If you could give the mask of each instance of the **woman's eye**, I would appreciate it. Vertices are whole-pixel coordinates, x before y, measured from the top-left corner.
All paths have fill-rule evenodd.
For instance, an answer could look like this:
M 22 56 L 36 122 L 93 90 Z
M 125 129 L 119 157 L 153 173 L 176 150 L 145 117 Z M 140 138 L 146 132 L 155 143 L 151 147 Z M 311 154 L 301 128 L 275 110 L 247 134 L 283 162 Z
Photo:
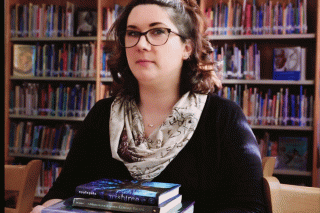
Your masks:
M 152 35 L 160 35 L 165 34 L 165 29 L 153 29 L 151 32 Z
M 127 31 L 126 34 L 127 36 L 134 37 L 139 37 L 140 35 L 140 33 L 136 31 Z

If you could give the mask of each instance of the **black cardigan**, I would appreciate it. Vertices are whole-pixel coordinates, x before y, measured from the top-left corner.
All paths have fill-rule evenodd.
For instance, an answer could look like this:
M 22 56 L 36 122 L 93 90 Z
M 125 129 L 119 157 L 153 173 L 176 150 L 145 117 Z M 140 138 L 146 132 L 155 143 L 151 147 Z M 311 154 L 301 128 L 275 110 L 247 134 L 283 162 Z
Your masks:
M 231 212 L 231 209 L 236 209 L 232 212 L 265 212 L 265 203 L 262 179 L 262 171 L 261 160 L 257 143 L 254 135 L 240 107 L 233 102 L 214 95 L 209 95 L 197 127 L 192 137 L 186 146 L 158 177 L 154 181 L 178 183 L 182 185 L 180 192 L 183 196 L 183 200 L 195 200 L 195 212 L 209 212 L 222 211 Z M 60 175 L 47 194 L 42 200 L 42 203 L 50 199 L 57 198 L 65 199 L 74 195 L 75 187 L 84 183 L 103 178 L 132 179 L 124 164 L 112 158 L 111 154 L 109 136 L 109 126 L 110 108 L 113 98 L 101 100 L 95 104 L 85 119 L 75 138 Z

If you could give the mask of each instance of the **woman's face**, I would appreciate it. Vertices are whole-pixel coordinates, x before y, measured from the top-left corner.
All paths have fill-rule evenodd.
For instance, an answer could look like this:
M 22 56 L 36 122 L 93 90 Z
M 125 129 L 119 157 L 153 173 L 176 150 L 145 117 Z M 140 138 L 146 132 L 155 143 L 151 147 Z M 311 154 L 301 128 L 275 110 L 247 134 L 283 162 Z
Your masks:
M 183 43 L 178 35 L 170 33 L 167 41 L 164 45 L 158 46 L 154 46 L 149 43 L 144 35 L 141 36 L 139 41 L 136 46 L 130 48 L 126 48 L 126 54 L 129 66 L 133 74 L 138 81 L 139 85 L 165 86 L 165 87 L 169 86 L 174 88 L 179 86 L 180 80 L 180 75 L 183 62 L 184 59 L 188 58 L 191 53 L 191 46 L 189 42 Z M 173 32 L 180 33 L 176 27 L 172 22 L 167 14 L 166 10 L 157 5 L 139 5 L 133 8 L 127 20 L 127 30 L 132 30 L 140 32 L 145 32 L 154 28 L 170 28 Z

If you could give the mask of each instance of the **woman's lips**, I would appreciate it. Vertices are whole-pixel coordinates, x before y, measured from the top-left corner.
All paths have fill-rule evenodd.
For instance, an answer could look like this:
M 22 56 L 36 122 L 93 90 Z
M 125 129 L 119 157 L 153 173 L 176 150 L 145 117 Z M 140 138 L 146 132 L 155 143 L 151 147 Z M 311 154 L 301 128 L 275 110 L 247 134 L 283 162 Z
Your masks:
M 141 66 L 145 67 L 150 66 L 148 65 L 155 63 L 153 61 L 147 60 L 141 59 L 143 60 L 137 60 L 136 63 Z

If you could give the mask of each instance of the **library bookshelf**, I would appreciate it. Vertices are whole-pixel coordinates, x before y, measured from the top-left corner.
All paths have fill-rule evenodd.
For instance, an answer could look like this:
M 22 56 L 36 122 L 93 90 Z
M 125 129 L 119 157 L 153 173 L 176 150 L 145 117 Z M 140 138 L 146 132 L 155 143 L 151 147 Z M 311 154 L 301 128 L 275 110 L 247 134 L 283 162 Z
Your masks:
M 255 42 L 263 53 L 261 57 L 261 79 L 257 80 L 231 79 L 224 79 L 222 83 L 226 86 L 242 85 L 244 87 L 270 88 L 277 91 L 282 87 L 288 87 L 293 91 L 302 86 L 306 88 L 310 94 L 314 94 L 313 125 L 309 126 L 288 126 L 252 124 L 252 128 L 256 135 L 261 135 L 265 131 L 269 131 L 273 133 L 277 136 L 283 135 L 300 134 L 304 135 L 310 139 L 310 152 L 308 165 L 308 171 L 302 172 L 296 172 L 281 170 L 275 172 L 276 175 L 288 176 L 291 178 L 303 178 L 307 179 L 307 185 L 319 186 L 319 168 L 317 168 L 318 155 L 317 152 L 319 146 L 320 134 L 320 106 L 319 93 L 320 87 L 319 83 L 320 69 L 320 37 L 319 16 L 320 7 L 316 0 L 308 1 L 308 33 L 300 34 L 276 35 L 210 35 L 209 38 L 213 45 L 236 44 L 241 46 L 245 43 L 250 43 Z M 130 0 L 120 1 L 122 0 L 95 0 L 91 1 L 73 0 L 68 1 L 79 7 L 93 9 L 97 11 L 97 36 L 45 37 L 11 37 L 11 11 L 14 6 L 18 4 L 22 5 L 37 4 L 56 5 L 65 6 L 68 0 L 51 1 L 47 0 L 5 0 L 5 95 L 4 105 L 5 129 L 4 142 L 5 140 L 5 164 L 11 163 L 16 159 L 20 159 L 29 160 L 33 158 L 54 161 L 63 161 L 65 156 L 34 155 L 18 153 L 11 153 L 9 150 L 10 136 L 10 127 L 11 123 L 23 121 L 24 122 L 31 121 L 35 123 L 50 123 L 67 124 L 71 123 L 76 125 L 84 119 L 84 117 L 61 117 L 54 115 L 43 116 L 39 115 L 23 115 L 10 112 L 10 94 L 16 85 L 20 85 L 24 83 L 30 83 L 42 85 L 63 83 L 67 85 L 73 85 L 78 84 L 83 85 L 90 84 L 95 86 L 95 101 L 102 98 L 101 90 L 103 85 L 110 85 L 112 82 L 112 78 L 101 75 L 102 71 L 102 57 L 96 57 L 95 62 L 95 76 L 91 77 L 62 77 L 40 76 L 21 77 L 13 75 L 13 46 L 16 44 L 27 44 L 36 45 L 37 43 L 44 44 L 48 43 L 57 45 L 67 43 L 93 43 L 97 47 L 103 46 L 108 48 L 112 48 L 112 41 L 108 41 L 103 34 L 103 20 L 104 8 L 111 7 L 112 9 L 116 3 L 123 6 Z M 294 46 L 299 45 L 307 48 L 307 65 L 306 80 L 302 81 L 278 81 L 272 80 L 272 51 L 273 47 Z M 199 3 L 203 11 L 221 1 L 209 0 L 200 0 Z M 100 48 L 96 48 L 96 56 L 101 56 L 104 51 Z M 263 3 L 266 1 L 256 0 L 257 4 Z M 222 0 L 227 4 L 229 0 Z M 273 0 L 274 3 L 278 1 Z
M 265 91 L 270 89 L 272 92 L 276 92 L 283 88 L 290 88 L 289 91 L 299 90 L 299 88 L 306 88 L 314 96 L 313 121 L 312 125 L 303 126 L 277 125 L 263 125 L 255 123 L 251 124 L 253 130 L 258 139 L 266 132 L 277 139 L 281 136 L 291 136 L 298 137 L 302 135 L 308 137 L 309 141 L 309 146 L 308 153 L 310 153 L 308 163 L 308 169 L 305 171 L 300 171 L 281 169 L 276 169 L 274 174 L 279 177 L 280 180 L 285 182 L 289 179 L 297 179 L 289 183 L 310 185 L 319 187 L 319 177 L 320 171 L 318 167 L 320 139 L 319 123 L 319 101 L 320 51 L 319 46 L 320 32 L 319 23 L 320 19 L 319 10 L 320 6 L 319 1 L 287 1 L 276 1 L 278 0 L 266 1 L 259 0 L 253 1 L 233 1 L 225 0 L 221 1 L 207 0 L 201 0 L 200 5 L 202 11 L 206 11 L 209 26 L 211 29 L 209 36 L 213 46 L 224 47 L 227 43 L 228 47 L 249 45 L 254 43 L 260 52 L 259 58 L 260 62 L 259 77 L 252 80 L 244 79 L 237 77 L 234 79 L 223 79 L 224 87 L 235 88 L 257 88 L 257 90 Z M 300 46 L 307 48 L 307 57 L 306 78 L 298 81 L 284 80 L 273 80 L 273 48 L 293 47 Z M 287 5 L 291 2 L 295 4 L 299 2 L 307 4 L 307 13 L 306 20 L 308 24 L 308 30 L 301 33 L 282 33 L 277 32 L 277 23 L 278 19 L 275 19 L 277 11 L 273 10 L 268 13 L 271 4 L 273 8 Z M 237 14 L 235 2 L 240 4 L 240 10 L 247 12 L 247 8 L 243 7 L 244 2 L 248 3 L 252 13 L 249 16 L 253 17 L 254 4 L 261 7 L 264 6 L 264 15 L 274 14 L 273 18 L 269 25 L 265 21 L 263 25 L 267 29 L 258 30 L 258 25 L 254 25 L 254 18 L 251 23 L 244 22 L 246 26 L 251 26 L 251 32 L 237 33 L 237 21 L 229 23 L 224 19 L 230 20 L 231 15 L 226 18 L 229 10 Z M 244 20 L 244 16 L 240 15 L 240 19 Z M 271 27 L 268 32 L 267 26 Z M 298 182 L 303 179 L 304 181 Z M 222 15 L 220 11 L 223 11 Z

